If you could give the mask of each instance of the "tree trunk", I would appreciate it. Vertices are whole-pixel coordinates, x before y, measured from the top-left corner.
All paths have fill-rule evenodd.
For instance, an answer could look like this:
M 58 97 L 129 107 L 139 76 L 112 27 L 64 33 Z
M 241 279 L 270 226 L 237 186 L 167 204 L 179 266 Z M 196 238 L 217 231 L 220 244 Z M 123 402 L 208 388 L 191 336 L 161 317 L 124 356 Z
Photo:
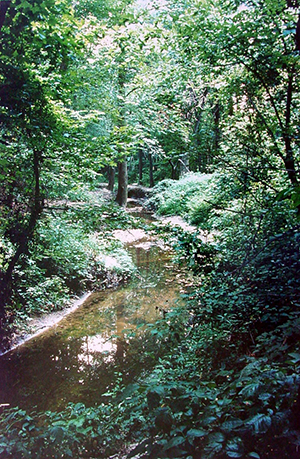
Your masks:
M 214 147 L 215 153 L 218 153 L 220 144 L 220 136 L 221 138 L 220 131 L 220 104 L 217 102 L 214 108 Z
M 285 119 L 284 139 L 285 145 L 285 153 L 284 162 L 288 177 L 292 185 L 297 188 L 299 187 L 299 179 L 295 163 L 295 159 L 293 151 L 290 131 L 291 123 L 291 115 L 293 92 L 294 79 L 296 78 L 296 71 L 295 64 L 293 64 L 290 71 L 288 83 L 286 108 Z M 295 42 L 295 48 L 296 52 L 300 52 L 300 14 L 298 14 L 298 18 L 296 27 Z M 291 6 L 295 8 L 298 7 L 298 2 L 294 2 Z M 297 212 L 300 216 L 300 206 L 298 203 L 297 208 Z
M 139 167 L 139 179 L 138 181 L 139 185 L 142 185 L 143 173 L 143 151 L 140 147 L 138 151 Z
M 296 51 L 300 51 L 300 12 L 298 15 L 298 19 L 296 28 L 295 43 Z
M 1 0 L 0 3 L 0 31 L 2 27 L 4 22 L 7 10 L 11 2 L 12 1 Z
M 115 168 L 111 166 L 109 166 L 108 169 L 108 191 L 109 189 L 112 193 L 114 189 L 115 177 Z
M 153 159 L 151 154 L 149 152 L 149 183 L 151 188 L 155 187 L 154 186 L 153 168 Z
M 120 40 L 119 44 L 121 51 L 118 59 L 121 66 L 118 69 L 118 90 L 120 98 L 119 101 L 119 106 L 118 127 L 126 127 L 125 113 L 126 114 L 125 104 L 126 96 L 125 90 L 126 74 L 126 70 L 123 65 L 123 62 L 126 57 L 126 48 Z M 122 207 L 126 207 L 128 196 L 128 177 L 127 160 L 124 154 L 124 148 L 121 148 L 119 152 L 118 173 L 118 189 L 116 198 L 116 202 Z
M 118 190 L 117 194 L 116 201 L 121 207 L 126 207 L 128 194 L 128 180 L 127 165 L 127 161 L 125 160 L 122 162 L 118 163 Z
M 172 180 L 176 180 L 176 169 L 177 165 L 176 165 L 170 160 L 169 159 L 169 163 L 171 167 L 171 178 Z
M 43 208 L 43 202 L 41 197 L 40 184 L 40 172 L 41 152 L 35 150 L 33 158 L 34 186 L 34 191 L 33 193 L 31 211 L 29 221 L 27 227 L 23 229 L 22 233 L 19 237 L 18 245 L 14 254 L 8 263 L 6 271 L 1 273 L 0 278 L 0 319 L 5 317 L 5 309 L 11 295 L 13 272 L 21 256 L 27 252 L 29 243 L 33 237 L 36 225 Z
M 9 294 L 7 289 L 7 285 L 3 274 L 2 273 L 0 280 L 0 328 L 2 328 L 3 322 L 5 315 L 5 308 L 8 300 Z

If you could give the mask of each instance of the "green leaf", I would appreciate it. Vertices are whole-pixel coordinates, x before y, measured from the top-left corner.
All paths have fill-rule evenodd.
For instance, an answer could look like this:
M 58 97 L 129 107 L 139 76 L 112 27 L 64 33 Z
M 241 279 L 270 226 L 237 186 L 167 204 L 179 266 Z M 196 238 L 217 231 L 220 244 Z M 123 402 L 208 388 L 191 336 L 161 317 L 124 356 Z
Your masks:
M 242 421 L 239 419 L 233 419 L 224 422 L 221 427 L 223 431 L 227 432 L 231 432 L 237 428 L 243 425 L 243 421 Z
M 146 439 L 136 446 L 133 450 L 128 453 L 127 457 L 128 459 L 133 457 L 137 455 L 145 452 L 149 443 L 149 439 Z
M 294 362 L 294 364 L 299 362 L 300 360 L 300 354 L 298 353 L 289 353 L 288 355 L 292 358 L 290 359 L 293 364 Z
M 287 29 L 283 30 L 283 35 L 285 36 L 292 35 L 290 34 L 294 35 L 296 33 L 296 29 L 294 28 L 290 28 L 292 29 Z
M 243 453 L 239 453 L 238 451 L 227 451 L 227 456 L 231 458 L 238 458 L 243 457 Z
M 268 402 L 272 396 L 270 393 L 263 393 L 261 394 L 260 394 L 258 398 L 263 401 Z
M 85 405 L 82 403 L 78 403 L 74 405 L 73 410 L 77 412 L 83 412 L 85 409 Z
M 187 432 L 187 436 L 193 438 L 197 438 L 202 437 L 207 435 L 209 433 L 206 430 L 202 429 L 191 429 Z
M 246 423 L 251 426 L 253 426 L 252 427 L 256 433 L 265 433 L 271 425 L 272 421 L 270 416 L 263 414 L 258 414 L 255 416 Z
M 80 416 L 75 419 L 74 418 L 71 422 L 70 420 L 70 425 L 74 426 L 77 429 L 83 426 L 85 422 L 85 420 L 86 420 L 84 415 L 82 416 Z
M 53 439 L 57 442 L 61 442 L 63 440 L 65 433 L 64 429 L 62 427 L 58 426 L 55 426 L 50 429 L 50 434 Z
M 252 383 L 245 386 L 239 393 L 239 395 L 241 395 L 246 398 L 254 396 L 259 390 L 262 386 L 261 382 L 257 382 L 259 383 Z
M 164 450 L 168 450 L 172 448 L 176 447 L 185 443 L 185 438 L 181 436 L 178 436 L 173 438 L 164 446 Z
M 255 452 L 250 452 L 248 455 L 249 458 L 256 459 L 260 459 L 260 456 Z
M 217 418 L 214 416 L 208 416 L 206 417 L 201 420 L 201 424 L 205 426 L 207 426 L 214 422 Z
M 228 457 L 235 458 L 239 458 L 244 456 L 244 447 L 241 439 L 237 437 L 229 441 L 226 446 L 226 452 Z
M 216 432 L 209 435 L 208 444 L 206 448 L 208 451 L 212 451 L 216 453 L 220 452 L 222 450 L 224 441 L 225 441 L 225 436 L 220 432 Z

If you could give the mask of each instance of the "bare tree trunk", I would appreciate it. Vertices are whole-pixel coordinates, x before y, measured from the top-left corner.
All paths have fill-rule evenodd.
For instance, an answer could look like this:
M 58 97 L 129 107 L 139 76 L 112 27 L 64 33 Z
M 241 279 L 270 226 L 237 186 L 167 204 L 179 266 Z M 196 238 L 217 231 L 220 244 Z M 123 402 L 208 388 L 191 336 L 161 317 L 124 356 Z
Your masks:
M 114 188 L 115 178 L 115 168 L 111 166 L 109 166 L 108 169 L 108 189 L 113 192 Z
M 153 161 L 152 154 L 149 153 L 149 183 L 151 188 L 154 187 L 154 183 L 153 170 Z
M 127 203 L 128 191 L 128 180 L 127 165 L 127 161 L 125 160 L 122 162 L 118 163 L 118 190 L 117 194 L 116 201 L 121 207 L 126 207 Z
M 20 236 L 16 250 L 14 254 L 8 263 L 6 271 L 0 272 L 0 322 L 5 316 L 5 309 L 11 295 L 13 272 L 21 256 L 27 252 L 29 243 L 34 235 L 35 228 L 43 207 L 43 201 L 41 196 L 40 183 L 40 172 L 41 152 L 35 150 L 33 154 L 34 189 L 33 193 L 31 209 L 30 215 L 27 227 L 24 228 Z
M 142 185 L 143 173 L 143 151 L 140 147 L 138 151 L 139 167 L 139 182 L 138 180 L 139 185 Z

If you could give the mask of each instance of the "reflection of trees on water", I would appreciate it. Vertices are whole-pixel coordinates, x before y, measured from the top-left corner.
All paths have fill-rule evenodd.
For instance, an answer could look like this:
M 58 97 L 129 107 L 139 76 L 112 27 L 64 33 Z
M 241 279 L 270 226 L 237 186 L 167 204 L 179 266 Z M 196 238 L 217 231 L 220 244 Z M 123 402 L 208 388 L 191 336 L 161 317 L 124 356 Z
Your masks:
M 73 342 L 62 343 L 56 335 L 50 337 L 45 341 L 39 342 L 38 349 L 31 345 L 29 349 L 26 345 L 20 351 L 12 353 L 4 359 L 6 374 L 6 395 L 8 402 L 22 407 L 27 405 L 27 399 L 30 400 L 30 404 L 35 404 L 42 409 L 51 405 L 52 401 L 56 401 L 61 397 L 62 399 L 67 385 L 71 387 L 74 383 L 74 377 L 79 369 L 75 351 L 80 351 L 81 343 L 77 341 Z M 15 392 L 15 386 L 19 380 L 22 381 L 22 385 L 21 390 Z M 65 390 L 60 391 L 63 385 Z
M 116 357 L 119 361 L 123 361 L 124 355 L 124 347 L 125 345 L 123 333 L 125 323 L 124 322 L 124 303 L 122 302 L 117 305 L 116 310 L 116 332 L 117 336 L 116 345 L 117 346 L 116 353 Z
M 145 250 L 141 247 L 136 247 L 136 262 L 137 266 L 141 268 L 142 267 L 147 271 L 149 271 L 150 263 L 150 252 L 149 250 Z
M 70 401 L 76 402 L 82 395 L 86 399 L 87 394 L 91 393 L 91 397 L 95 402 L 95 394 L 104 392 L 114 373 L 114 362 L 107 362 L 107 354 L 89 347 L 89 341 L 93 338 L 86 336 L 79 338 L 69 338 L 66 343 L 54 335 L 50 337 L 44 342 L 39 344 L 39 349 L 24 349 L 20 352 L 16 352 L 2 359 L 0 366 L 2 386 L 0 393 L 0 403 L 8 403 L 22 407 L 37 405 L 38 409 L 46 410 L 55 407 L 63 406 Z M 16 391 L 16 385 L 22 380 L 21 390 Z
M 160 277 L 165 271 L 164 265 L 170 258 L 170 254 L 164 250 L 154 245 L 145 246 L 144 244 L 139 245 L 141 246 L 136 246 L 133 254 L 132 255 L 135 260 L 135 263 L 139 270 L 140 278 L 149 280 L 156 276 Z

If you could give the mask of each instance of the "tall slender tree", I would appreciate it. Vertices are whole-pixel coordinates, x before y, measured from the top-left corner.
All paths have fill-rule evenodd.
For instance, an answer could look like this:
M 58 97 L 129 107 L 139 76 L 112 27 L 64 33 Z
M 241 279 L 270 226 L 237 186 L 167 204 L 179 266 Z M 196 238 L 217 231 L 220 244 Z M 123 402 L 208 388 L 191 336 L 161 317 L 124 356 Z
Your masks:
M 7 9 L 6 17 L 1 31 L 2 47 L 0 53 L 0 165 L 1 182 L 0 215 L 0 320 L 4 320 L 6 306 L 9 304 L 15 268 L 26 256 L 44 205 L 45 191 L 42 179 L 43 172 L 48 157 L 63 139 L 58 114 L 54 107 L 56 101 L 60 100 L 63 92 L 62 81 L 62 74 L 75 53 L 77 46 L 75 38 L 76 31 L 71 9 L 67 2 L 37 2 L 34 6 L 22 0 L 3 6 L 2 12 Z

